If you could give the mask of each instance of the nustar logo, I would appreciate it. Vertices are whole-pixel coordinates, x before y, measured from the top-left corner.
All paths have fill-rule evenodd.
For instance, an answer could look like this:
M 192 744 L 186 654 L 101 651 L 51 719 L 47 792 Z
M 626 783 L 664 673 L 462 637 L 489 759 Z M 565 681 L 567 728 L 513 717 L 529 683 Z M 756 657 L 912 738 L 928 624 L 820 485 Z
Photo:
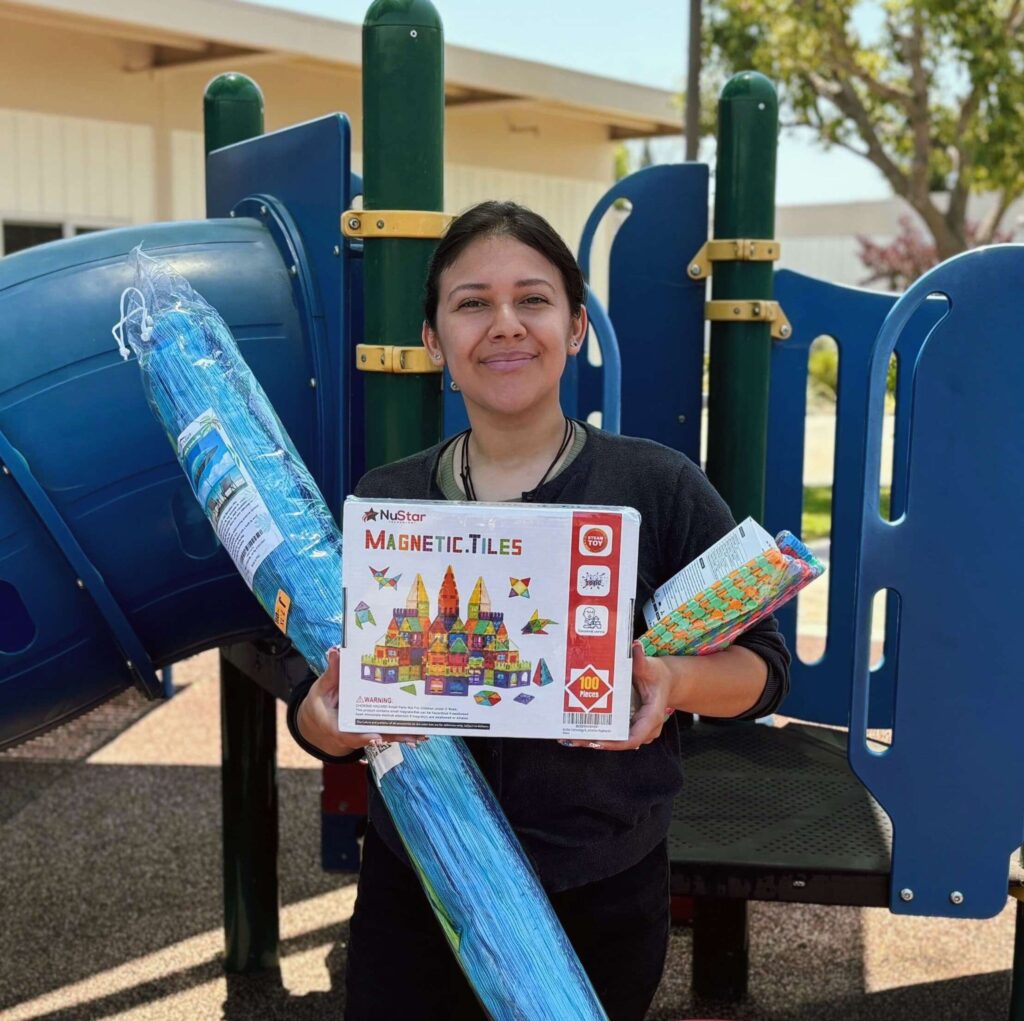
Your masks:
M 404 509 L 391 510 L 387 508 L 375 509 L 371 508 L 364 512 L 362 521 L 375 521 L 379 519 L 396 522 L 416 522 L 423 521 L 427 515 L 423 512 L 417 512 Z

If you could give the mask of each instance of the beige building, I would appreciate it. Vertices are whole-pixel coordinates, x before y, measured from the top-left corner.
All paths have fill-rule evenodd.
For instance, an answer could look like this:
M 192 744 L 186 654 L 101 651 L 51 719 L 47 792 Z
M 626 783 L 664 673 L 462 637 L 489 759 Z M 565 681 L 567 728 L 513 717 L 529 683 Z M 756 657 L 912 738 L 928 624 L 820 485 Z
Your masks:
M 90 229 L 204 216 L 202 98 L 205 85 L 217 73 L 233 69 L 251 75 L 265 95 L 267 131 L 336 111 L 348 113 L 353 125 L 354 167 L 361 167 L 361 26 L 228 0 L 21 0 L 16 3 L 0 2 L 0 253 Z M 680 132 L 679 115 L 668 92 L 455 46 L 446 47 L 446 209 L 453 212 L 487 196 L 521 200 L 549 216 L 574 248 L 589 210 L 613 180 L 613 148 L 620 139 Z
M 838 283 L 860 285 L 868 274 L 860 259 L 858 237 L 863 236 L 877 243 L 889 243 L 900 233 L 900 220 L 905 217 L 917 224 L 924 239 L 931 238 L 914 210 L 902 198 L 893 197 L 881 200 L 780 206 L 776 214 L 776 234 L 782 245 L 779 266 Z M 1003 231 L 1014 241 L 1024 240 L 1024 200 L 1018 200 L 1009 209 L 1003 221 Z M 971 196 L 968 207 L 969 219 L 980 222 L 989 211 L 993 202 L 992 195 Z

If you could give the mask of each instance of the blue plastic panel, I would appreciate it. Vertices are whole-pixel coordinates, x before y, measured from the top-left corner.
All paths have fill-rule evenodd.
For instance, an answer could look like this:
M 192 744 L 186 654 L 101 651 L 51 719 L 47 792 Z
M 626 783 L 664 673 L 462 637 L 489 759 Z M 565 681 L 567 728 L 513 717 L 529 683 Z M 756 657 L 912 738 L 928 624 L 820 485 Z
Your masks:
M 822 335 L 834 338 L 839 350 L 837 421 L 829 569 L 814 585 L 828 585 L 828 628 L 826 649 L 821 659 L 810 665 L 794 659 L 791 669 L 791 690 L 782 709 L 784 714 L 819 723 L 846 725 L 849 717 L 854 638 L 853 598 L 862 512 L 861 468 L 868 425 L 867 391 L 869 362 L 877 333 L 897 296 L 836 285 L 785 270 L 775 274 L 775 293 L 793 327 L 791 338 L 773 343 L 769 407 L 765 527 L 774 534 L 785 527 L 799 534 L 803 503 L 803 470 L 808 350 L 813 340 Z M 870 719 L 872 727 L 889 727 L 892 712 L 893 622 L 887 621 L 883 662 L 872 678 Z M 897 354 L 901 366 L 912 364 L 931 326 L 946 307 L 941 301 L 922 304 L 899 339 Z M 905 448 L 906 412 L 911 402 L 911 373 L 898 373 L 896 450 Z M 791 651 L 796 649 L 797 602 L 792 601 L 777 611 L 777 619 Z M 897 460 L 893 467 L 892 512 L 897 514 L 902 506 L 906 467 Z
M 1024 431 L 1024 327 L 1013 296 L 1024 289 L 1024 245 L 1004 245 L 965 253 L 927 273 L 901 298 L 886 320 L 872 355 L 866 399 L 867 447 L 861 478 L 863 525 L 854 619 L 861 639 L 855 646 L 850 758 L 855 771 L 893 819 L 892 907 L 893 912 L 988 918 L 1006 905 L 1008 860 L 1024 834 L 1024 743 L 1021 739 L 1024 698 L 1017 633 L 1020 615 L 1015 582 L 1021 559 L 1020 520 L 1024 499 L 1021 442 Z M 882 416 L 888 358 L 933 292 L 946 296 L 948 311 L 931 330 L 916 359 L 904 364 L 912 397 L 896 460 L 907 468 L 904 514 L 891 524 L 877 515 Z M 895 647 L 895 718 L 892 750 L 882 756 L 869 750 L 862 739 L 868 720 L 869 686 L 867 630 L 872 596 L 884 586 L 900 592 L 901 604 Z M 914 892 L 909 902 L 900 898 L 903 889 Z
M 611 251 L 608 312 L 616 332 L 621 356 L 621 432 L 650 438 L 681 451 L 699 462 L 704 333 L 705 282 L 694 282 L 687 276 L 687 264 L 707 239 L 708 169 L 704 164 L 688 163 L 645 168 L 616 183 L 597 204 L 586 224 L 580 245 L 580 265 L 589 276 L 594 235 L 604 216 L 619 198 L 629 201 L 631 210 L 614 235 Z M 601 407 L 603 391 L 602 370 L 577 357 L 580 417 Z

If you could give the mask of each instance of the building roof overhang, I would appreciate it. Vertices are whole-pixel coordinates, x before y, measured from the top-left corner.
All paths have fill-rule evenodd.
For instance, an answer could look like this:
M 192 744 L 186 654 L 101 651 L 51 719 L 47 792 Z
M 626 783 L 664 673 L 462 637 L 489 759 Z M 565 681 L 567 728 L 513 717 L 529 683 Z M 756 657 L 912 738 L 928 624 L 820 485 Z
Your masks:
M 125 71 L 170 74 L 186 69 L 224 70 L 227 61 L 234 70 L 254 73 L 261 65 L 280 64 L 318 67 L 358 77 L 361 63 L 361 25 L 235 0 L 97 0 L 0 0 L 0 18 L 104 36 L 123 42 Z M 605 125 L 610 139 L 681 134 L 682 115 L 675 95 L 664 90 L 447 43 L 445 49 L 445 100 L 450 114 L 498 109 L 537 110 Z

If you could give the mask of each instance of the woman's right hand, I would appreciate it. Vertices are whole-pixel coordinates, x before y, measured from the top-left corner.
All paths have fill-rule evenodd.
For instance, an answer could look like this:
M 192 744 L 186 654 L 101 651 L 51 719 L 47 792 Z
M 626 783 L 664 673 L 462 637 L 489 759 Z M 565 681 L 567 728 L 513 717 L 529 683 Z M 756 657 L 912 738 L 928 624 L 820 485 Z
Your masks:
M 318 677 L 299 706 L 296 716 L 296 723 L 301 736 L 311 744 L 330 756 L 343 756 L 370 745 L 394 740 L 407 744 L 417 744 L 428 739 L 422 736 L 388 735 L 386 739 L 380 733 L 360 733 L 340 731 L 338 727 L 339 678 L 340 654 L 338 648 L 331 648 L 327 653 L 328 666 L 324 673 Z

